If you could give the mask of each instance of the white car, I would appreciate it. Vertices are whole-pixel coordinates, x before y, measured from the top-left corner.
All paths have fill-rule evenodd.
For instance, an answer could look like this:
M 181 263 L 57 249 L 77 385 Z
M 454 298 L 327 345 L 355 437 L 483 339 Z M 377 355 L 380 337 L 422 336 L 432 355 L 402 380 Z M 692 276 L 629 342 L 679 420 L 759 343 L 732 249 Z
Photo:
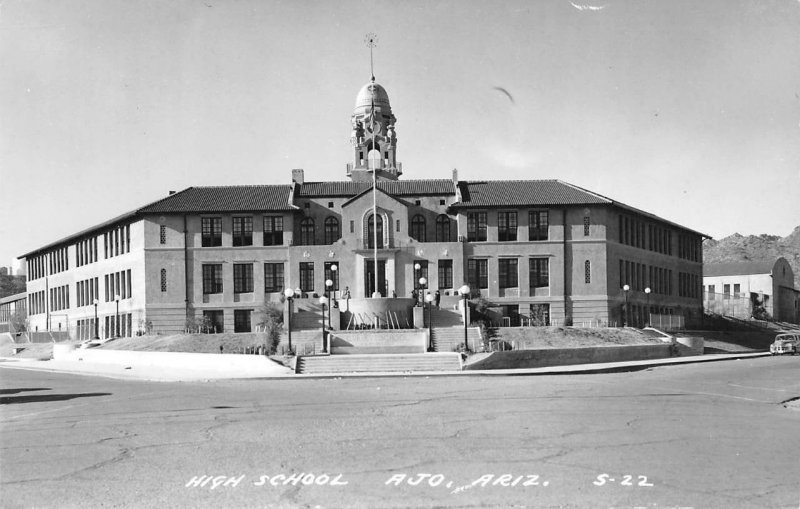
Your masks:
M 794 354 L 800 353 L 800 333 L 784 333 L 776 335 L 774 342 L 770 346 L 770 353 L 774 355 L 780 355 L 789 353 Z

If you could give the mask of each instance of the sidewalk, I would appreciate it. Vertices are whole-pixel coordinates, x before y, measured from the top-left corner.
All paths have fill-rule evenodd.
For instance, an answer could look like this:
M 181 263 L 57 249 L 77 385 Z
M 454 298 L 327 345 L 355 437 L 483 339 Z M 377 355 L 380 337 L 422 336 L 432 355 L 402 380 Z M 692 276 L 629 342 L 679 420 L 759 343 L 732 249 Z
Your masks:
M 296 375 L 292 373 L 264 375 L 260 372 L 225 369 L 194 369 L 190 367 L 125 366 L 68 360 L 32 360 L 12 358 L 0 358 L 0 368 L 21 369 L 104 377 L 117 379 L 174 382 L 189 382 L 234 379 L 320 379 L 343 378 L 409 377 L 456 376 L 524 376 L 570 374 L 589 374 L 634 371 L 655 367 L 694 363 L 712 362 L 769 356 L 769 353 L 742 353 L 738 354 L 714 354 L 687 357 L 597 364 L 588 364 L 520 369 L 473 370 L 446 372 L 404 372 L 333 374 Z

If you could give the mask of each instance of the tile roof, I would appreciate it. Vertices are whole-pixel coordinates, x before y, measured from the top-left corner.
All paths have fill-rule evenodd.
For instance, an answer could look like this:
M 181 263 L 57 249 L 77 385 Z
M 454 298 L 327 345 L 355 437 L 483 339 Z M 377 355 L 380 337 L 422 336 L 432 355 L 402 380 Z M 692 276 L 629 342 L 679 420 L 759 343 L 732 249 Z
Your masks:
M 223 212 L 238 212 L 267 210 L 274 211 L 283 211 L 294 210 L 289 204 L 291 185 L 244 185 L 242 186 L 223 186 L 191 187 L 138 209 L 138 213 L 148 214 L 153 213 Z
M 456 193 L 451 179 L 429 179 L 423 180 L 378 181 L 378 188 L 391 196 L 418 195 L 452 195 Z M 295 197 L 353 197 L 372 187 L 371 182 L 333 181 L 325 182 L 307 182 L 299 186 Z
M 453 205 L 454 208 L 464 208 L 514 206 L 570 205 L 587 204 L 612 204 L 611 200 L 557 180 L 503 180 L 501 181 L 464 181 L 459 183 L 459 187 L 462 197 L 462 201 Z
M 703 276 L 715 277 L 716 276 L 748 275 L 761 274 L 771 274 L 775 265 L 776 261 L 756 261 L 734 262 L 707 263 L 703 265 Z

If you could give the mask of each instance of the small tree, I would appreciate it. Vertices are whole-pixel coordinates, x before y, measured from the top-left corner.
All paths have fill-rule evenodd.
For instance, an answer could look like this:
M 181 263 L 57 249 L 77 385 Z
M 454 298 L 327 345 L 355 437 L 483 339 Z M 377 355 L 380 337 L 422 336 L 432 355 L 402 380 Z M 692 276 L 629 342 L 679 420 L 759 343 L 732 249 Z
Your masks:
M 24 332 L 28 331 L 29 325 L 27 314 L 25 310 L 21 308 L 17 308 L 14 314 L 10 318 L 10 324 L 14 332 Z
M 268 354 L 274 354 L 277 350 L 280 341 L 283 324 L 283 308 L 279 303 L 271 302 L 266 302 L 261 310 L 262 314 L 262 319 L 259 325 L 264 328 L 267 341 Z

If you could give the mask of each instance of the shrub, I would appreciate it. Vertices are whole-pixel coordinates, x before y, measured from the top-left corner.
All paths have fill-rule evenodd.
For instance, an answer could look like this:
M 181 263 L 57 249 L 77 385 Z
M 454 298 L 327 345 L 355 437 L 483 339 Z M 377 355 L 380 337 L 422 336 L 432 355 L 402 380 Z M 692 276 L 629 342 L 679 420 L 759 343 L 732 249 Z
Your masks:
M 271 355 L 276 353 L 280 341 L 283 324 L 283 308 L 280 304 L 272 302 L 266 302 L 262 309 L 262 319 L 259 325 L 263 328 L 266 336 L 268 353 Z

